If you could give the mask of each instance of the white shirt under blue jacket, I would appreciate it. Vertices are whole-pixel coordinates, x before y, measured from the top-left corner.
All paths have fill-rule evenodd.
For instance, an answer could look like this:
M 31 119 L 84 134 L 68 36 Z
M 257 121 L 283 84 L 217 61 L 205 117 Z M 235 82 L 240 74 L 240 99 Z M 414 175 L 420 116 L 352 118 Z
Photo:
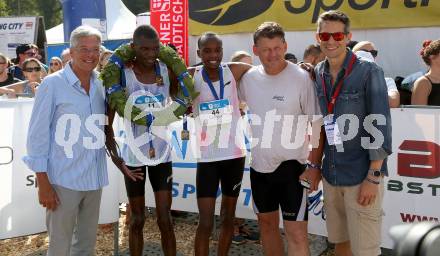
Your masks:
M 105 147 L 104 148 L 105 96 L 104 89 L 95 71 L 91 77 L 89 95 L 81 86 L 80 81 L 69 64 L 64 69 L 46 77 L 38 88 L 29 126 L 27 141 L 27 155 L 22 159 L 32 171 L 39 172 L 47 172 L 50 183 L 78 191 L 87 191 L 100 189 L 108 184 Z

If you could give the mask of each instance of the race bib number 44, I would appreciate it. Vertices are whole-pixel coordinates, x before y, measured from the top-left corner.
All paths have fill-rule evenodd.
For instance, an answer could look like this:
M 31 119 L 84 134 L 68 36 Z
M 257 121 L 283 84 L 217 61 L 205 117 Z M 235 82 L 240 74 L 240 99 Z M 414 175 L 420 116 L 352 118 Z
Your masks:
M 223 99 L 207 102 L 203 102 L 199 104 L 199 114 L 200 120 L 208 125 L 214 125 L 230 123 L 232 120 L 232 107 L 230 104 L 228 99 Z

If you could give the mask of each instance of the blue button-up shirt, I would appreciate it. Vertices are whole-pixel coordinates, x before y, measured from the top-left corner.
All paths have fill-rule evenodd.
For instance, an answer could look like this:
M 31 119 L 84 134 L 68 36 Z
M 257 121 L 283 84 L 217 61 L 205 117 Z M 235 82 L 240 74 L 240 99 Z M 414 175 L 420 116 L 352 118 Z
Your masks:
M 39 172 L 47 172 L 50 183 L 74 190 L 81 191 L 97 190 L 108 184 L 106 157 L 104 145 L 105 96 L 102 84 L 95 73 L 91 76 L 89 94 L 82 88 L 79 79 L 74 73 L 69 64 L 64 69 L 46 77 L 38 88 L 29 126 L 27 142 L 27 155 L 22 159 L 32 171 Z
M 374 63 L 356 58 L 352 71 L 343 81 L 341 92 L 335 103 L 334 114 L 335 119 L 345 114 L 351 114 L 356 117 L 351 121 L 338 120 L 339 131 L 342 135 L 343 143 L 337 146 L 329 145 L 327 139 L 325 143 L 322 175 L 330 184 L 338 186 L 350 186 L 359 184 L 366 178 L 371 160 L 385 160 L 381 170 L 387 176 L 386 158 L 391 152 L 391 120 L 386 83 L 382 69 Z M 353 53 L 349 50 L 335 82 L 331 84 L 332 80 L 327 60 L 320 63 L 315 67 L 316 80 L 315 84 L 321 110 L 324 116 L 328 115 L 327 104 L 336 86 L 344 76 Z M 370 114 L 381 114 L 384 118 L 384 123 L 376 122 L 372 123 L 367 121 L 365 126 L 364 121 Z M 323 88 L 322 77 L 325 82 L 327 95 L 325 95 Z M 375 140 L 384 142 L 378 145 L 374 144 Z M 366 146 L 367 142 L 371 142 L 372 146 Z

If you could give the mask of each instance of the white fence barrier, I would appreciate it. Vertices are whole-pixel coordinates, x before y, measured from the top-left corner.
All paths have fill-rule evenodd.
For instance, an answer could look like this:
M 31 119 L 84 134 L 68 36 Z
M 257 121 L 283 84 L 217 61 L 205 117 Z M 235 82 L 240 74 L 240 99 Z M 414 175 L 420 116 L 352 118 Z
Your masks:
M 438 221 L 440 217 L 440 152 L 440 109 L 417 109 L 392 109 L 393 135 L 393 154 L 388 158 L 389 176 L 385 180 L 384 218 L 382 235 L 383 247 L 392 248 L 392 242 L 388 234 L 389 227 L 403 223 L 423 221 Z M 38 203 L 35 176 L 24 164 L 21 159 L 26 152 L 25 145 L 27 131 L 33 100 L 0 100 L 0 163 L 7 163 L 11 157 L 11 151 L 8 147 L 12 148 L 14 159 L 10 164 L 0 164 L 0 239 L 32 234 L 44 231 L 44 210 Z M 195 162 L 189 146 L 183 151 L 180 136 L 176 136 L 173 151 L 173 209 L 197 213 L 195 178 Z M 109 171 L 110 185 L 104 189 L 101 205 L 100 223 L 110 223 L 118 220 L 118 203 L 127 201 L 122 177 L 109 159 Z M 309 233 L 326 235 L 325 216 L 320 198 L 322 190 L 309 195 Z M 248 166 L 246 166 L 241 190 L 238 201 L 236 216 L 246 218 L 257 218 L 253 212 Z M 146 190 L 146 203 L 150 206 L 155 206 L 151 187 L 147 181 Z M 170 129 L 180 135 L 181 123 L 174 123 Z M 122 126 L 120 119 L 115 125 L 116 131 Z

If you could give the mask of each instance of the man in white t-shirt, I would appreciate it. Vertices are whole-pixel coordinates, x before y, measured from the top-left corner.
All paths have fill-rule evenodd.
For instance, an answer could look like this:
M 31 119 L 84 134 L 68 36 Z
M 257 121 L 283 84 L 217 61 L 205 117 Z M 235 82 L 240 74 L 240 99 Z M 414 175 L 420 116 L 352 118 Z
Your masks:
M 316 159 L 317 148 L 309 152 L 309 121 L 314 120 L 320 122 L 319 116 L 320 112 L 313 83 L 308 73 L 296 65 L 284 60 L 287 47 L 282 27 L 278 24 L 273 22 L 266 22 L 259 26 L 254 34 L 254 42 L 253 51 L 263 65 L 255 66 L 243 75 L 239 88 L 241 99 L 246 102 L 249 108 L 251 119 L 252 144 L 251 153 L 251 184 L 254 203 L 254 209 L 257 214 L 259 223 L 263 248 L 265 255 L 284 255 L 284 248 L 279 229 L 279 208 L 281 208 L 285 233 L 287 238 L 289 256 L 295 251 L 295 255 L 309 255 L 307 232 L 307 192 L 305 186 L 315 191 L 321 176 L 318 164 L 322 159 Z M 316 134 L 320 134 L 320 124 L 318 128 Z M 307 168 L 304 167 L 307 161 L 309 163 Z

